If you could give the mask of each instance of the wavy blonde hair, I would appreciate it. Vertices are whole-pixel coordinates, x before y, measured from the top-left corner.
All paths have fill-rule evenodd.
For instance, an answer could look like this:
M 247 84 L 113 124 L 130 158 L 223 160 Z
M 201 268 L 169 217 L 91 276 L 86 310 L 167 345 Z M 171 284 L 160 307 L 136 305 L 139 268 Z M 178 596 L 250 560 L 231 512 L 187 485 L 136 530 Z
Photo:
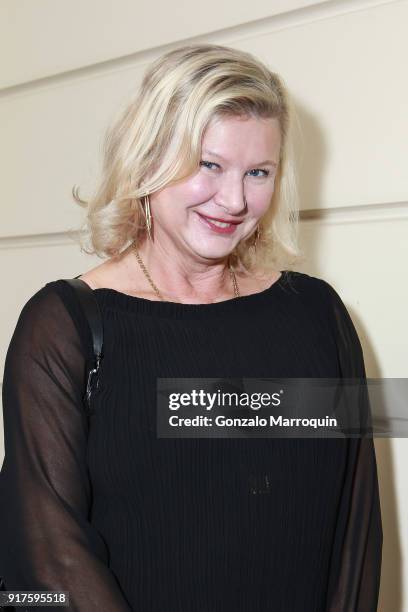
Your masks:
M 145 215 L 142 200 L 145 195 L 187 178 L 197 171 L 201 157 L 201 147 L 204 131 L 212 120 L 228 116 L 250 116 L 260 118 L 277 118 L 281 133 L 281 151 L 274 192 L 269 208 L 259 222 L 260 234 L 256 249 L 250 248 L 253 244 L 253 236 L 243 239 L 230 255 L 231 264 L 236 268 L 243 267 L 248 271 L 276 269 L 295 262 L 302 256 L 297 245 L 298 221 L 297 181 L 294 166 L 292 129 L 294 110 L 282 79 L 249 53 L 216 44 L 199 44 L 179 47 L 157 58 L 149 67 L 138 90 L 107 129 L 104 142 L 102 174 L 94 195 L 87 201 L 80 198 L 78 188 L 73 187 L 73 196 L 80 205 L 87 208 L 86 218 L 82 226 L 81 249 L 90 254 L 96 254 L 100 257 L 116 257 L 133 242 L 138 246 L 146 237 Z

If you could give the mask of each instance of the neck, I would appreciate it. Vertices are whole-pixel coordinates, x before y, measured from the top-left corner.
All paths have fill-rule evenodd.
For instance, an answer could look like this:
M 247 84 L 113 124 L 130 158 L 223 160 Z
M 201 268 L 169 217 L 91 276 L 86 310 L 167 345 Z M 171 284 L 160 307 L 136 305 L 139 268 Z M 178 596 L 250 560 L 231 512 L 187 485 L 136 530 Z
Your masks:
M 147 271 L 163 298 L 168 300 L 192 303 L 210 303 L 228 299 L 235 296 L 234 285 L 229 266 L 229 256 L 217 259 L 207 259 L 197 256 L 190 259 L 180 256 L 180 252 L 171 252 L 161 246 L 146 241 L 137 247 L 137 251 Z M 147 292 L 155 292 L 138 261 L 134 245 L 131 245 L 125 255 L 124 261 L 130 285 L 143 286 Z

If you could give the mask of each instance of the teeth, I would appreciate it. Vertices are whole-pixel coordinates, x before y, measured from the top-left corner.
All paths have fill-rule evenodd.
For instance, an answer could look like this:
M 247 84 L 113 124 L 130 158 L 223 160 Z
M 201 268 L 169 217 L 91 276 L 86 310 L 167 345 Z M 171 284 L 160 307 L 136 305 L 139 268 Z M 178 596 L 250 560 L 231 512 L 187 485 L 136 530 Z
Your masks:
M 210 219 L 210 222 L 215 225 L 222 228 L 228 227 L 232 225 L 233 224 L 227 223 L 226 223 L 214 220 L 215 219 Z

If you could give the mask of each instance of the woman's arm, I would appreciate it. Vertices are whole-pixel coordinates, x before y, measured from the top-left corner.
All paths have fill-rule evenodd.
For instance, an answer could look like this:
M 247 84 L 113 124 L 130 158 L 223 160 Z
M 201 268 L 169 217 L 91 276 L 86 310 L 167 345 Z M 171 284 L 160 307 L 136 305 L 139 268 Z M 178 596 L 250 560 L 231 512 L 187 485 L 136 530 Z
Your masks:
M 339 509 L 330 570 L 328 590 L 327 612 L 377 612 L 381 572 L 382 550 L 383 536 L 375 449 L 372 437 L 346 438 L 348 446 L 348 460 L 342 496 Z M 338 355 L 341 378 L 350 378 L 359 379 L 358 392 L 358 400 L 353 402 L 349 410 L 358 411 L 351 419 L 367 432 L 371 431 L 371 415 L 362 348 L 355 328 L 348 312 L 337 292 L 325 282 L 329 304 L 331 325 L 334 332 Z
M 130 609 L 115 577 L 108 567 L 108 552 L 102 538 L 89 521 L 92 494 L 86 458 L 88 425 L 82 398 L 85 382 L 87 363 L 78 329 L 60 297 L 51 287 L 45 286 L 32 296 L 22 309 L 6 355 L 3 384 L 3 403 L 5 446 L 5 457 L 0 476 L 0 574 L 4 579 L 8 590 L 68 591 L 70 606 L 66 609 L 81 612 L 126 612 Z M 35 609 L 61 610 L 60 607 L 47 606 Z

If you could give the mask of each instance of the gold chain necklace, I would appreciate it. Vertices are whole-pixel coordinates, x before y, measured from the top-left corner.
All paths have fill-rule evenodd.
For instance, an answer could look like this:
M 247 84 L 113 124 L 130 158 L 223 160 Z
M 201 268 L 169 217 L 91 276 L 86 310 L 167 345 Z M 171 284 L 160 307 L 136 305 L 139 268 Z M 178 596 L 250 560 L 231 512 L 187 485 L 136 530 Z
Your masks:
M 149 282 L 154 291 L 161 301 L 165 301 L 159 290 L 153 281 L 142 260 L 135 245 L 134 247 L 135 254 L 141 268 Z M 235 274 L 229 262 L 229 269 L 234 289 L 235 297 L 240 297 L 240 294 Z

